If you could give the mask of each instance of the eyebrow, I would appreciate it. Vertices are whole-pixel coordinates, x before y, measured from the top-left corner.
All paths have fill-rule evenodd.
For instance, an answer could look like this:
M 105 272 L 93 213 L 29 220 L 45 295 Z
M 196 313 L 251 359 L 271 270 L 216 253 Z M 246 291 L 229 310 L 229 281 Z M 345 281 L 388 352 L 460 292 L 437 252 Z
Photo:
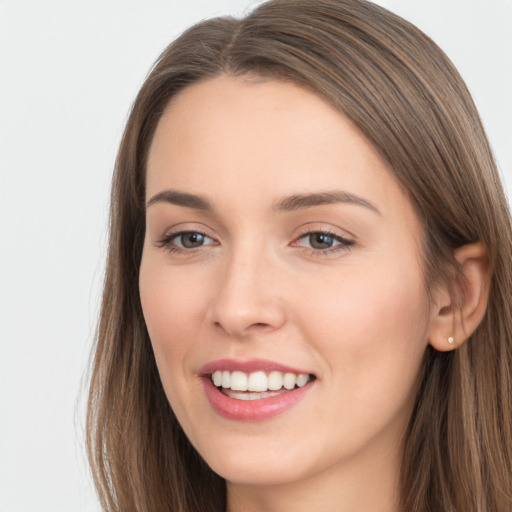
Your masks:
M 275 204 L 274 210 L 281 211 L 293 211 L 305 209 L 312 207 L 338 203 L 344 203 L 365 207 L 381 216 L 381 213 L 376 206 L 369 201 L 357 195 L 343 191 L 329 191 L 324 192 L 293 195 L 285 198 Z
M 364 207 L 380 215 L 382 214 L 371 202 L 357 195 L 343 191 L 330 191 L 326 192 L 322 192 L 302 194 L 297 194 L 286 197 L 274 204 L 273 211 L 286 212 L 301 210 L 317 206 L 339 203 L 351 204 Z M 146 204 L 146 209 L 154 204 L 162 202 L 204 211 L 214 211 L 213 205 L 204 197 L 171 189 L 166 189 L 156 194 L 149 199 Z
M 185 193 L 170 189 L 166 189 L 156 194 L 147 201 L 146 208 L 148 208 L 154 204 L 162 202 L 195 209 L 205 211 L 213 211 L 213 206 L 206 198 L 193 194 Z

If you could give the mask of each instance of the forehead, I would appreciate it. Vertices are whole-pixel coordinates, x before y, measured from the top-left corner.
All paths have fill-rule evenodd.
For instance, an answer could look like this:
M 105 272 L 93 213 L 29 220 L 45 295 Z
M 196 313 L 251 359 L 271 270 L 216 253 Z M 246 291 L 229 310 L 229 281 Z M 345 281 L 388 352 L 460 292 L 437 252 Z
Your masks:
M 383 214 L 407 211 L 408 217 L 414 214 L 411 204 L 387 165 L 376 150 L 351 121 L 318 96 L 307 90 L 292 84 L 273 80 L 257 81 L 236 77 L 222 76 L 189 86 L 179 93 L 167 107 L 157 127 L 148 157 L 147 174 L 147 198 L 163 189 L 172 188 L 209 196 L 216 202 L 229 201 L 241 207 L 276 202 L 283 196 L 336 189 L 366 197 L 371 202 L 377 201 Z

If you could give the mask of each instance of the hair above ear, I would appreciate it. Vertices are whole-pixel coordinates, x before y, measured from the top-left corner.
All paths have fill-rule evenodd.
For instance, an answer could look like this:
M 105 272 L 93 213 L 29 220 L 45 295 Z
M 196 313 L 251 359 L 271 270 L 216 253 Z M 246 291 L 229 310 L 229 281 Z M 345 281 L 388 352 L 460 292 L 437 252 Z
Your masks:
M 487 308 L 491 274 L 487 248 L 481 241 L 463 246 L 454 251 L 454 256 L 458 266 L 457 272 L 452 282 L 443 287 L 439 291 L 435 313 L 430 332 L 429 342 L 437 351 L 446 351 L 460 347 L 471 335 L 476 329 L 484 317 Z

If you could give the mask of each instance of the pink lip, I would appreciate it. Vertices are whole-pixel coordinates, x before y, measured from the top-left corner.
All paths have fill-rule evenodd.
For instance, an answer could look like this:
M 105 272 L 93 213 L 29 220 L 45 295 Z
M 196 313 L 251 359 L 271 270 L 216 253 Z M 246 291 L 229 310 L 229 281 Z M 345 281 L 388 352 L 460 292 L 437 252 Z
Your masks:
M 300 374 L 309 374 L 310 372 L 285 365 L 273 361 L 261 359 L 255 359 L 244 361 L 229 359 L 222 359 L 205 364 L 197 373 L 201 376 L 205 376 L 210 374 L 217 370 L 224 371 L 241 371 L 245 373 L 249 373 L 257 371 L 271 372 L 272 371 L 288 372 Z
M 215 412 L 221 416 L 230 420 L 254 422 L 266 420 L 281 414 L 292 407 L 304 398 L 316 381 L 311 381 L 303 387 L 288 391 L 276 396 L 248 401 L 234 399 L 225 395 L 215 387 L 209 375 L 217 370 L 238 371 L 249 373 L 256 371 L 276 371 L 298 373 L 309 373 L 304 371 L 270 361 L 264 360 L 238 361 L 225 359 L 209 363 L 202 367 L 199 373 L 207 399 Z

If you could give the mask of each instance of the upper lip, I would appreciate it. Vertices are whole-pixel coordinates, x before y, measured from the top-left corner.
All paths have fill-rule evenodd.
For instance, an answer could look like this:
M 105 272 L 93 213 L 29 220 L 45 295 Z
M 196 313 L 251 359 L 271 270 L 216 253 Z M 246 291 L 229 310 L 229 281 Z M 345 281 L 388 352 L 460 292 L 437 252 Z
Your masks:
M 312 374 L 311 372 L 270 360 L 260 359 L 243 360 L 227 359 L 220 359 L 206 363 L 203 367 L 201 367 L 198 373 L 201 376 L 206 376 L 211 374 L 216 371 L 240 371 L 246 373 L 250 373 L 258 371 L 262 371 L 266 372 L 277 371 L 285 373 L 308 374 Z

